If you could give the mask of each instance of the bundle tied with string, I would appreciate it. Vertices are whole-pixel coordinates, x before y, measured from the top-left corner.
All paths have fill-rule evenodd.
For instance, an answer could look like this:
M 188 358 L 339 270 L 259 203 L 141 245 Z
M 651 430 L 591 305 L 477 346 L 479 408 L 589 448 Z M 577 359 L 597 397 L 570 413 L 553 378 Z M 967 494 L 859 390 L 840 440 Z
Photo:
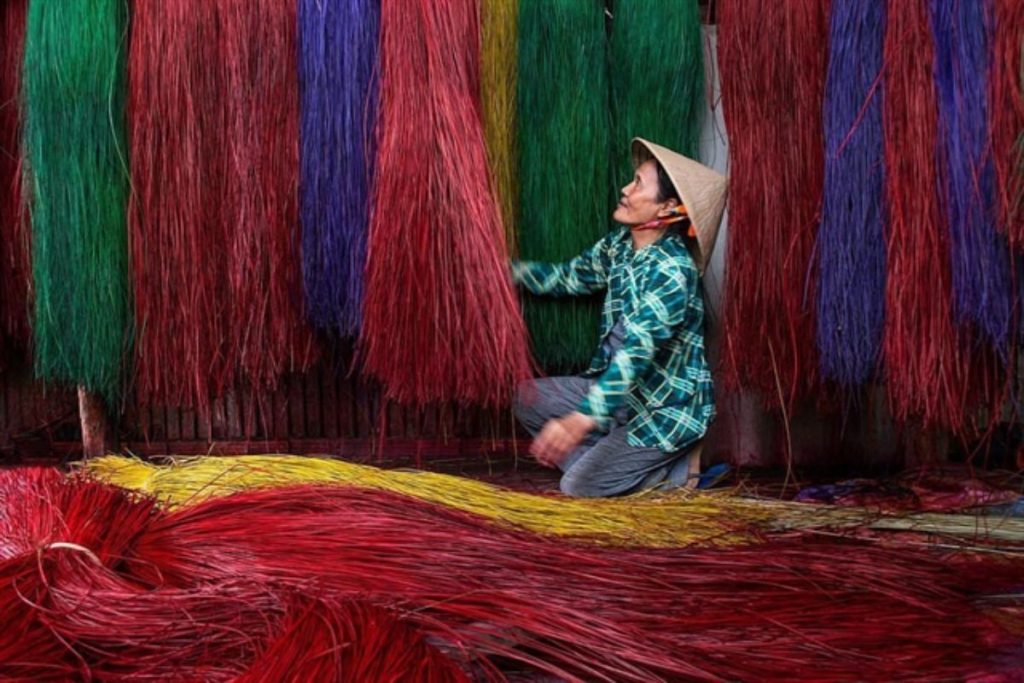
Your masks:
M 936 94 L 932 71 L 934 48 L 928 25 L 927 0 L 889 0 L 886 12 L 884 122 L 886 203 L 888 214 L 886 241 L 888 266 L 885 297 L 886 316 L 883 338 L 884 372 L 887 393 L 894 418 L 903 422 L 917 417 L 926 425 L 944 428 L 959 434 L 967 429 L 964 392 L 969 388 L 966 337 L 958 331 L 953 319 L 949 235 L 942 216 L 935 158 L 938 131 Z
M 274 386 L 283 372 L 305 368 L 312 357 L 311 333 L 304 323 L 297 223 L 298 133 L 298 91 L 296 73 L 295 8 L 272 0 L 211 2 L 171 0 L 135 6 L 129 50 L 129 113 L 133 182 L 130 222 L 133 280 L 139 331 L 136 386 L 140 403 L 180 405 L 207 411 L 211 400 L 239 383 L 256 391 Z
M 24 50 L 25 25 L 28 0 L 10 0 L 0 3 L 0 349 L 5 350 L 0 365 L 6 365 L 10 353 L 21 354 L 26 350 L 30 338 L 28 297 L 30 280 L 28 237 L 29 224 L 27 211 L 21 197 L 21 98 L 20 89 Z
M 508 404 L 517 383 L 530 376 L 531 369 L 526 332 L 510 277 L 500 212 L 491 189 L 480 113 L 479 30 L 476 3 L 466 0 L 405 1 L 385 0 L 381 6 L 380 84 L 373 214 L 371 218 L 364 317 L 360 340 L 360 359 L 366 374 L 382 383 L 386 398 L 402 403 L 420 405 L 448 401 L 495 407 Z
M 958 323 L 979 331 L 1004 359 L 1008 359 L 1013 336 L 1014 300 L 1012 263 L 1006 240 L 996 231 L 995 174 L 989 136 L 988 104 L 992 37 L 992 0 L 950 3 L 945 0 L 930 0 L 929 16 L 935 48 L 934 75 L 938 94 L 939 132 L 936 145 L 940 171 L 940 197 L 951 237 L 951 260 L 954 308 Z
M 517 215 L 520 258 L 559 264 L 576 256 L 605 236 L 609 225 L 610 193 L 609 160 L 611 152 L 608 77 L 604 8 L 602 3 L 547 0 L 520 0 L 518 22 L 517 114 L 519 151 L 519 201 Z M 526 295 L 525 312 L 536 357 L 548 371 L 576 371 L 589 360 L 598 342 L 598 301 L 584 298 L 558 299 Z M 624 150 L 628 148 L 628 137 L 613 142 Z
M 149 498 L 127 495 L 111 486 L 65 480 L 56 470 L 37 468 L 3 472 L 0 476 L 0 499 L 6 514 L 0 521 L 0 600 L 7 628 L 0 635 L 0 676 L 5 680 L 62 681 L 83 678 L 106 680 L 194 680 L 243 682 L 297 680 L 377 681 L 386 680 L 466 681 L 462 668 L 427 643 L 398 609 L 354 597 L 335 600 L 256 584 L 244 577 L 172 587 L 159 580 L 153 583 L 136 571 L 135 543 L 161 514 Z
M 613 194 L 609 206 L 617 202 L 617 190 L 628 178 L 632 169 L 628 141 L 635 137 L 645 138 L 691 158 L 697 158 L 705 97 L 705 78 L 700 9 L 698 2 L 664 3 L 619 2 L 614 5 L 608 46 L 610 70 L 611 106 L 615 133 L 611 143 L 613 161 L 611 183 Z
M 718 61 L 721 74 L 723 111 L 729 134 L 730 196 L 729 233 L 724 301 L 723 383 L 727 389 L 754 389 L 767 404 L 788 406 L 817 388 L 818 360 L 815 345 L 807 342 L 816 336 L 814 249 L 824 173 L 822 111 L 828 51 L 827 3 L 786 0 L 765 3 L 757 0 L 729 0 L 718 3 Z
M 991 89 L 990 98 L 992 134 L 992 151 L 998 182 L 999 228 L 1006 233 L 1011 245 L 1019 251 L 1024 249 L 1024 4 L 1018 0 L 994 0 L 994 24 Z
M 123 390 L 124 362 L 131 347 L 131 296 L 128 279 L 128 254 L 125 216 L 128 188 L 128 163 L 124 124 L 124 58 L 128 12 L 122 0 L 99 0 L 87 3 L 69 3 L 58 0 L 31 0 L 28 6 L 23 75 L 23 142 L 26 152 L 26 186 L 32 225 L 33 319 L 35 371 L 40 378 L 78 384 L 115 402 Z
M 822 215 L 818 235 L 817 339 L 822 376 L 852 389 L 872 379 L 879 359 L 885 310 L 886 254 L 883 229 L 885 215 L 883 202 L 884 162 L 882 119 L 883 42 L 885 35 L 885 3 L 854 0 L 831 0 L 828 74 L 823 108 L 826 157 Z
M 312 325 L 345 337 L 357 337 L 360 326 L 374 153 L 373 128 L 376 106 L 376 65 L 379 34 L 379 0 L 301 0 L 298 7 L 301 132 L 300 178 L 303 274 L 307 311 Z

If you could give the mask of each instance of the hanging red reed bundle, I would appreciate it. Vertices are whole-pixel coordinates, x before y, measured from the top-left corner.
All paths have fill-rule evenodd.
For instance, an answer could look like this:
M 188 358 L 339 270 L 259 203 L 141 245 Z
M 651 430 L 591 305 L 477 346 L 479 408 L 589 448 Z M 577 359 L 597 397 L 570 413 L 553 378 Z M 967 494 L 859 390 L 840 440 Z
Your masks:
M 132 178 L 129 227 L 137 331 L 137 397 L 142 404 L 161 403 L 206 407 L 209 397 L 223 391 L 226 368 L 222 346 L 227 333 L 224 309 L 227 303 L 225 192 L 230 160 L 222 138 L 226 120 L 221 103 L 223 86 L 218 65 L 222 62 L 216 3 L 172 0 L 135 4 L 128 58 L 129 93 L 128 116 Z
M 756 389 L 767 403 L 791 403 L 816 387 L 818 361 L 813 342 L 815 336 L 813 254 L 823 178 L 822 106 L 828 51 L 827 3 L 790 0 L 763 3 L 756 0 L 730 0 L 719 3 L 719 38 L 718 49 L 725 120 L 729 131 L 730 207 L 724 322 L 724 376 L 726 387 Z
M 530 375 L 526 332 L 508 273 L 507 254 L 499 208 L 490 186 L 479 105 L 479 30 L 476 3 L 466 0 L 384 0 L 381 9 L 381 68 L 377 160 L 361 346 L 366 373 L 382 381 L 387 397 L 400 402 L 419 404 L 450 400 L 496 406 L 507 402 L 517 382 Z
M 27 0 L 10 0 L 0 3 L 0 348 L 5 352 L 24 352 L 30 338 L 28 297 L 30 274 L 28 243 L 29 233 L 20 184 L 20 88 L 26 17 Z M 0 365 L 5 365 L 5 358 L 0 358 Z
M 894 417 L 901 422 L 918 416 L 925 424 L 963 433 L 965 426 L 963 387 L 968 383 L 968 354 L 953 319 L 949 237 L 939 201 L 939 186 L 934 152 L 938 130 L 935 87 L 932 71 L 934 48 L 925 0 L 889 0 L 885 53 L 886 73 L 883 103 L 886 168 L 885 189 L 888 209 L 887 242 L 886 318 L 883 343 L 886 389 Z
M 299 127 L 296 3 L 277 0 L 230 0 L 222 3 L 221 24 L 226 72 L 227 147 L 234 164 L 227 177 L 226 201 L 228 205 L 230 302 L 227 353 L 228 366 L 237 368 L 246 382 L 257 390 L 272 387 L 284 371 L 305 369 L 311 359 L 312 332 L 305 323 L 298 224 Z
M 303 323 L 297 224 L 298 108 L 294 3 L 269 2 L 171 0 L 158 3 L 139 3 L 135 8 L 129 52 L 129 118 L 133 182 L 130 227 L 138 330 L 138 395 L 141 402 L 197 406 L 203 409 L 238 378 L 255 390 L 272 386 L 282 372 L 308 363 L 312 338 Z
M 997 191 L 1000 214 L 999 228 L 1006 232 L 1011 245 L 1018 249 L 1024 249 L 1024 4 L 1018 0 L 994 0 L 995 23 L 991 83 L 991 116 L 992 148 L 997 177 Z

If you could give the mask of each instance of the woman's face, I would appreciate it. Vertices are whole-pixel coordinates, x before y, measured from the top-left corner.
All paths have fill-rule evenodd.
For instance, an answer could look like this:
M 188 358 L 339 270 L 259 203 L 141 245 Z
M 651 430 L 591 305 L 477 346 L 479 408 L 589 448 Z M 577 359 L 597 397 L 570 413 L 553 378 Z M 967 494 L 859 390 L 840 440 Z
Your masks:
M 658 182 L 656 161 L 649 160 L 637 167 L 632 181 L 621 190 L 621 198 L 613 214 L 613 220 L 621 224 L 629 226 L 639 225 L 652 221 L 659 217 L 659 212 L 671 208 L 675 200 L 658 201 Z

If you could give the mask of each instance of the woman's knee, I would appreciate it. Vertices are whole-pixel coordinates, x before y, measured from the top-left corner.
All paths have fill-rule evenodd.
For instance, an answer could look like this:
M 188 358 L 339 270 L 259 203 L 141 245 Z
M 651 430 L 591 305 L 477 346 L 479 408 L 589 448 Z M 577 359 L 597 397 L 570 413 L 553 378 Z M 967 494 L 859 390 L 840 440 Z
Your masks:
M 549 419 L 557 416 L 559 399 L 564 390 L 560 382 L 561 378 L 543 377 L 521 381 L 517 386 L 513 401 L 513 412 L 521 422 L 532 422 L 538 419 Z
M 560 479 L 559 488 L 564 495 L 583 498 L 602 497 L 610 495 L 600 478 L 600 473 L 587 466 L 587 462 L 578 462 L 575 466 L 569 467 Z
M 601 497 L 603 494 L 590 483 L 580 477 L 573 475 L 571 470 L 561 477 L 559 487 L 561 491 L 565 496 L 586 498 L 589 497 Z
M 537 391 L 536 380 L 531 379 L 520 382 L 517 386 L 514 394 L 512 403 L 513 413 L 520 422 L 528 421 L 534 410 L 536 403 Z

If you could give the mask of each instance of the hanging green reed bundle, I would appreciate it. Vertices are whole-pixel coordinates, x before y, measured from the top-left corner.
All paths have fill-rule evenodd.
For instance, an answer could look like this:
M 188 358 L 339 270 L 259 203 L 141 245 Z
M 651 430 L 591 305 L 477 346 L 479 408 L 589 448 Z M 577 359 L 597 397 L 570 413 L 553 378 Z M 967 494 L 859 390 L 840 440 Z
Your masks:
M 131 340 L 125 212 L 128 186 L 124 123 L 124 63 L 126 32 L 126 4 L 121 0 L 93 0 L 89 2 L 58 0 L 31 0 L 27 21 L 24 69 L 24 141 L 27 159 L 26 185 L 30 190 L 33 248 L 35 369 L 45 379 L 75 382 L 112 400 L 120 392 L 123 361 Z
M 621 184 L 631 168 L 628 141 L 633 137 L 640 136 L 694 158 L 697 156 L 705 90 L 704 66 L 699 3 L 694 0 L 667 2 L 614 2 L 610 47 L 611 104 L 614 123 L 612 183 Z
M 521 0 L 518 18 L 518 47 L 517 114 L 519 135 L 519 210 L 517 216 L 520 256 L 525 259 L 555 262 L 568 260 L 596 242 L 607 230 L 610 211 L 608 161 L 610 149 L 604 3 L 596 1 Z M 597 345 L 597 309 L 592 301 L 536 299 L 526 301 L 526 315 L 537 359 L 550 370 L 567 370 L 581 365 Z
M 518 0 L 483 0 L 481 7 L 481 98 L 489 164 L 494 182 L 494 189 L 501 207 L 506 239 L 510 254 L 515 255 L 517 246 L 515 222 L 517 157 L 515 118 L 516 78 L 516 49 Z

